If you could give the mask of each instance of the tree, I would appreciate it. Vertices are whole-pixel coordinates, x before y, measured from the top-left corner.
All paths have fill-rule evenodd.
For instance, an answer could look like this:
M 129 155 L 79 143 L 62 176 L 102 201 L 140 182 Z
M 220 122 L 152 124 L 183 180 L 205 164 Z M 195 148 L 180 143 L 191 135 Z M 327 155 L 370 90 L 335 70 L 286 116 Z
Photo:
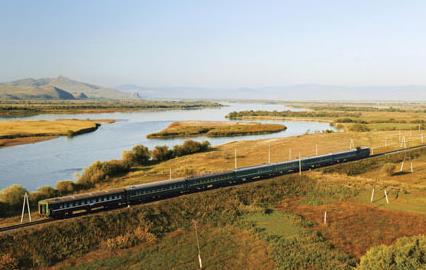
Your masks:
M 142 145 L 137 145 L 132 148 L 132 149 L 128 151 L 124 151 L 122 157 L 123 157 L 123 161 L 129 165 L 129 166 L 146 165 L 149 161 L 151 157 L 151 154 L 148 148 Z
M 152 157 L 154 160 L 159 162 L 171 159 L 172 157 L 173 159 L 173 151 L 169 149 L 169 147 L 165 145 L 163 146 L 156 146 L 152 152 Z
M 20 185 L 15 184 L 8 187 L 7 187 L 0 191 L 0 201 L 6 203 L 11 206 L 16 206 L 22 204 L 24 195 L 28 191 Z
M 118 160 L 110 160 L 112 161 L 103 162 L 97 161 L 83 171 L 82 175 L 79 178 L 77 182 L 85 186 L 92 186 L 98 183 L 107 181 L 110 177 L 118 175 L 129 171 L 129 163 Z
M 61 195 L 65 195 L 74 192 L 76 188 L 76 184 L 72 181 L 58 181 L 56 184 L 56 188 Z
M 44 199 L 56 197 L 59 195 L 57 190 L 49 186 L 43 186 L 39 188 L 38 188 L 36 192 L 31 193 L 31 200 L 35 202 L 37 202 Z

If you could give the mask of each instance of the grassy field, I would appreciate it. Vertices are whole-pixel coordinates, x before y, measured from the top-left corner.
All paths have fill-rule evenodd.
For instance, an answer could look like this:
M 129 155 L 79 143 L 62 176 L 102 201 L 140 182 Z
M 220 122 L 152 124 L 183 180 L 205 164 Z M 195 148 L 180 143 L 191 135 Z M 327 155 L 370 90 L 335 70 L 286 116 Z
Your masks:
M 235 136 L 248 135 L 272 133 L 282 131 L 286 129 L 285 125 L 275 124 L 265 124 L 257 123 L 237 122 L 215 121 L 179 121 L 171 124 L 165 129 L 159 132 L 150 134 L 146 137 L 151 138 L 163 138 L 186 137 L 201 136 L 216 137 Z
M 36 121 L 6 121 L 0 122 L 0 146 L 8 146 L 12 145 L 37 142 L 38 141 L 54 138 L 58 136 L 73 136 L 89 132 L 95 131 L 101 123 L 112 123 L 114 120 L 77 120 L 73 119 L 71 120 L 60 120 L 48 121 L 44 120 Z
M 78 100 L 62 101 L 49 100 L 45 101 L 31 100 L 22 101 L 16 100 L 0 100 L 0 117 L 14 117 L 27 116 L 48 113 L 66 114 L 81 113 L 100 113 L 128 111 L 151 110 L 163 110 L 186 109 L 200 109 L 210 107 L 217 107 L 222 106 L 217 103 L 205 101 L 158 101 L 136 100 Z
M 228 118 L 233 119 L 258 120 L 260 119 L 281 120 L 325 121 L 330 123 L 340 129 L 348 131 L 380 131 L 401 130 L 412 130 L 425 129 L 426 108 L 425 104 L 419 104 L 415 105 L 409 104 L 390 104 L 386 105 L 382 108 L 370 107 L 366 105 L 354 104 L 312 104 L 308 103 L 307 106 L 312 110 L 299 112 L 287 111 L 249 111 L 233 112 L 227 115 Z M 365 129 L 359 130 L 359 125 L 362 125 Z
M 121 269 L 179 269 L 186 270 L 199 268 L 198 259 L 198 254 L 194 230 L 178 230 L 169 234 L 156 243 L 138 247 L 128 250 L 120 252 L 115 251 L 102 251 L 90 254 L 82 258 L 76 259 L 59 266 L 54 267 L 53 269 Z M 248 231 L 229 226 L 223 227 L 198 226 L 201 253 L 202 257 L 203 269 L 266 269 L 276 269 L 272 260 L 268 255 L 268 246 L 266 242 L 256 238 L 251 234 Z

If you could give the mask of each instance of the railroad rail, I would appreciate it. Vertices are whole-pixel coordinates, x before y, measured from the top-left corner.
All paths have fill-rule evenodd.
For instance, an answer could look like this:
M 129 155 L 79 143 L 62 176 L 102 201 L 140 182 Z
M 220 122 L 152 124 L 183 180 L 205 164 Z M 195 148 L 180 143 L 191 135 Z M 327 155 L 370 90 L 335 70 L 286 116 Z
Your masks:
M 44 219 L 40 219 L 35 221 L 19 224 L 12 225 L 10 226 L 0 227 L 0 233 L 5 232 L 31 227 L 37 225 L 48 223 L 56 221 L 61 221 L 57 219 L 45 218 Z M 410 152 L 415 150 L 422 149 L 426 148 L 425 144 L 421 145 L 420 145 L 404 148 L 402 149 L 398 149 L 385 152 L 373 154 L 363 159 L 370 159 L 388 155 Z M 77 214 L 69 218 L 72 218 L 80 216 L 93 214 L 102 211 L 93 211 L 95 212 L 81 214 Z M 293 173 L 287 173 L 289 174 L 293 174 L 297 172 L 291 172 Z M 354 161 L 349 161 L 348 163 L 352 162 L 356 162 Z M 332 166 L 336 165 L 337 164 L 333 164 Z M 107 210 L 102 210 L 105 211 L 109 211 Z M 161 199 L 159 200 L 163 200 L 165 199 Z

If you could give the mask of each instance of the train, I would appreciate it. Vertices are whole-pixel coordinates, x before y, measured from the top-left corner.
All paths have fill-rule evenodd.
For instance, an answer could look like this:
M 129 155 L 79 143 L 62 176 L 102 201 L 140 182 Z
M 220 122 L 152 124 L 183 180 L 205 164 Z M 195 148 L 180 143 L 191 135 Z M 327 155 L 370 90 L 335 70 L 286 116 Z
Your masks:
M 359 160 L 370 156 L 371 149 L 367 147 L 358 147 L 358 148 L 347 151 L 316 156 L 300 159 L 248 167 L 244 167 L 224 172 L 191 177 L 167 180 L 106 190 L 102 191 L 78 194 L 47 199 L 38 202 L 38 210 L 40 215 L 49 218 L 64 218 L 73 215 L 77 213 L 128 206 L 135 204 L 149 202 L 177 196 L 184 194 L 233 185 L 269 178 L 300 171 L 304 171 L 320 167 L 328 166 L 344 162 Z

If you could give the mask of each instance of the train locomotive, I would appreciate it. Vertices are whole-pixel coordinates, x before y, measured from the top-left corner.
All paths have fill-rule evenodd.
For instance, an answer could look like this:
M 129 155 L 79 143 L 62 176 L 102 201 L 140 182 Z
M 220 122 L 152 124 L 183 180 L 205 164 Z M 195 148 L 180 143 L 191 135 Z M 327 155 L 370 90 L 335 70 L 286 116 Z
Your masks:
M 235 169 L 230 171 L 185 178 L 161 181 L 96 192 L 86 193 L 54 198 L 43 200 L 38 203 L 38 208 L 40 215 L 51 218 L 63 218 L 79 212 L 88 212 L 100 209 L 104 209 L 121 207 L 139 203 L 154 201 L 166 198 L 178 196 L 182 194 L 244 183 L 291 173 L 301 170 L 303 171 L 349 161 L 353 161 L 365 158 L 370 155 L 370 148 L 364 147 L 360 147 L 353 150 L 311 157 L 289 161 Z

